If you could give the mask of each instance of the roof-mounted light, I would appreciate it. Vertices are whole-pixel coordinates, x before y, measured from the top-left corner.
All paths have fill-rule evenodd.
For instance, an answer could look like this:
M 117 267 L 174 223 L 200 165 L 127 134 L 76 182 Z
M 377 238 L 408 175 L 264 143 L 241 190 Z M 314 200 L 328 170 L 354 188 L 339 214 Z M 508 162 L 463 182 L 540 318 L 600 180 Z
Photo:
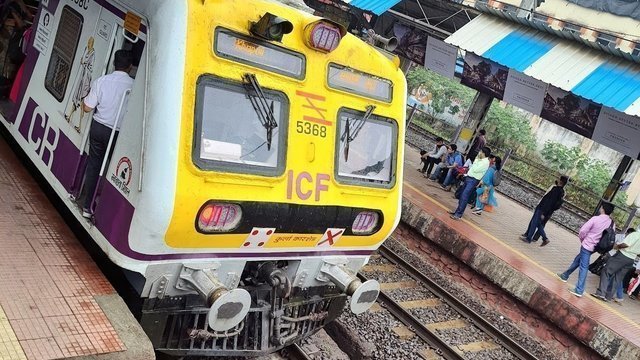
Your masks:
M 261 18 L 258 22 L 251 23 L 250 32 L 254 35 L 267 40 L 281 42 L 284 35 L 291 33 L 293 29 L 293 25 L 290 21 L 267 12 Z
M 342 37 L 346 35 L 346 28 L 329 20 L 323 19 L 309 24 L 305 27 L 304 36 L 304 40 L 307 46 L 322 52 L 328 53 L 336 49 L 341 41 Z

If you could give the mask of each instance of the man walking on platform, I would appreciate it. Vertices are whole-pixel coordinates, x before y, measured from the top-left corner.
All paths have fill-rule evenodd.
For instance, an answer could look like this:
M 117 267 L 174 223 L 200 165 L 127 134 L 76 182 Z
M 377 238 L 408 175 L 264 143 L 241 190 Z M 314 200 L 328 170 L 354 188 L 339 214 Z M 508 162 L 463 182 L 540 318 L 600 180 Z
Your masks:
M 591 255 L 594 251 L 594 249 L 600 240 L 605 229 L 611 226 L 615 229 L 615 225 L 610 216 L 614 209 L 614 204 L 604 202 L 601 207 L 599 215 L 593 217 L 589 220 L 580 228 L 579 237 L 581 244 L 580 252 L 566 271 L 560 274 L 556 274 L 563 282 L 567 282 L 568 278 L 575 270 L 579 268 L 578 280 L 574 289 L 570 287 L 569 292 L 578 297 L 582 297 L 584 292 L 586 279 Z
M 633 268 L 634 260 L 640 253 L 640 232 L 634 232 L 625 237 L 622 243 L 614 245 L 614 249 L 619 251 L 609 259 L 606 264 L 600 275 L 600 282 L 597 291 L 591 295 L 604 301 L 608 301 L 612 299 L 614 294 L 622 282 L 628 271 Z
M 96 79 L 92 84 L 89 94 L 83 101 L 83 108 L 86 113 L 95 110 L 90 130 L 89 154 L 85 176 L 83 191 L 85 197 L 82 216 L 89 219 L 93 216 L 91 207 L 95 193 L 101 167 L 106 154 L 109 140 L 115 126 L 115 132 L 111 149 L 113 149 L 117 138 L 119 128 L 126 109 L 125 101 L 118 119 L 118 112 L 121 102 L 127 91 L 133 87 L 133 80 L 129 75 L 132 65 L 132 56 L 129 51 L 117 50 L 114 56 L 114 72 Z
M 555 185 L 549 189 L 541 199 L 535 209 L 527 230 L 519 239 L 530 244 L 535 237 L 535 235 L 541 235 L 543 240 L 541 246 L 545 246 L 550 242 L 544 230 L 546 223 L 553 213 L 561 207 L 565 194 L 564 187 L 568 182 L 568 177 L 564 176 L 560 176 L 560 178 L 555 181 Z
M 457 209 L 449 212 L 451 215 L 450 217 L 455 220 L 460 220 L 467 206 L 468 201 L 471 194 L 476 188 L 489 167 L 490 163 L 489 158 L 491 151 L 489 147 L 483 147 L 477 157 L 476 161 L 474 161 L 469 170 L 462 186 L 464 187 L 461 193 Z

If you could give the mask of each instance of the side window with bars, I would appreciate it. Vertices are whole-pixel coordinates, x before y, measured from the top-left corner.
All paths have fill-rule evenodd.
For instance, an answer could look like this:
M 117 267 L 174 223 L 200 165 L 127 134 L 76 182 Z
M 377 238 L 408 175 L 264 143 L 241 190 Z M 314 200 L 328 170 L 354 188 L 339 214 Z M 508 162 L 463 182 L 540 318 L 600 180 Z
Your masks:
M 63 101 L 70 78 L 73 61 L 75 57 L 82 29 L 83 19 L 79 13 L 67 6 L 65 6 L 62 11 L 45 78 L 45 87 L 59 102 Z

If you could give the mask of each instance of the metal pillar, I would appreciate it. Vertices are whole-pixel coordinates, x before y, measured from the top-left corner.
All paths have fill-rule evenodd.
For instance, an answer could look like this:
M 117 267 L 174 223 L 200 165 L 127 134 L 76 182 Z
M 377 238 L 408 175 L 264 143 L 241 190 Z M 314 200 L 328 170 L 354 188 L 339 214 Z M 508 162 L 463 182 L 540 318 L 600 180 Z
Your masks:
M 632 158 L 626 155 L 625 155 L 621 161 L 617 169 L 599 202 L 594 212 L 594 216 L 598 215 L 601 206 L 603 201 L 610 202 L 613 200 L 618 191 L 618 190 L 622 183 L 622 180 L 629 170 L 633 162 Z
M 407 118 L 406 124 L 406 128 L 408 129 L 415 115 L 417 108 L 417 104 L 413 104 L 415 105 L 412 105 L 410 112 Z
M 457 129 L 453 139 L 453 143 L 457 143 L 462 129 L 465 128 L 470 128 L 474 130 L 474 134 L 473 135 L 463 152 L 463 153 L 467 153 L 476 136 L 481 124 L 489 110 L 491 104 L 493 100 L 492 96 L 478 91 L 468 110 L 462 123 Z

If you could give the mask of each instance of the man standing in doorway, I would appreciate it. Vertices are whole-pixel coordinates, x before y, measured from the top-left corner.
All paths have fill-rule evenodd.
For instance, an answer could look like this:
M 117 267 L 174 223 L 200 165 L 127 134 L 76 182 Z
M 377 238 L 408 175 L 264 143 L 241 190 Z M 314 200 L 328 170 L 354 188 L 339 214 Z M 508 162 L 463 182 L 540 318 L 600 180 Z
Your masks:
M 537 235 L 541 235 L 543 240 L 541 246 L 546 246 L 549 242 L 549 240 L 544 229 L 546 223 L 553 213 L 561 207 L 562 205 L 565 194 L 564 188 L 568 181 L 568 176 L 560 176 L 560 178 L 555 181 L 555 185 L 548 190 L 542 198 L 534 210 L 534 213 L 531 219 L 527 230 L 520 238 L 523 242 L 531 243 Z
M 473 162 L 483 147 L 485 147 L 486 143 L 486 132 L 484 129 L 480 129 L 479 134 L 475 139 L 468 153 L 468 159 L 469 159 Z
M 481 150 L 477 157 L 476 161 L 474 161 L 469 170 L 462 186 L 464 187 L 461 193 L 457 209 L 449 212 L 451 214 L 451 218 L 455 220 L 460 220 L 467 206 L 468 201 L 471 194 L 476 188 L 486 172 L 489 168 L 490 162 L 488 158 L 491 154 L 491 150 L 485 146 Z
M 129 75 L 132 65 L 132 57 L 131 52 L 124 50 L 117 50 L 114 56 L 114 62 L 115 72 L 100 77 L 92 83 L 90 93 L 83 99 L 83 108 L 86 113 L 95 110 L 90 131 L 90 139 L 89 154 L 83 189 L 85 197 L 82 216 L 89 219 L 93 216 L 91 208 L 102 163 L 106 155 L 109 140 L 114 127 L 115 132 L 111 149 L 113 149 L 118 135 L 118 131 L 127 106 L 126 99 L 118 116 L 121 102 L 127 91 L 133 87 L 133 80 Z
M 574 289 L 570 287 L 569 292 L 578 297 L 583 297 L 590 258 L 595 248 L 602 236 L 604 230 L 613 225 L 615 230 L 615 225 L 610 216 L 613 212 L 614 208 L 613 204 L 604 202 L 601 207 L 599 215 L 593 217 L 589 220 L 580 228 L 579 237 L 581 244 L 580 252 L 566 271 L 560 274 L 556 274 L 563 282 L 567 282 L 568 278 L 575 270 L 579 268 L 578 280 Z

